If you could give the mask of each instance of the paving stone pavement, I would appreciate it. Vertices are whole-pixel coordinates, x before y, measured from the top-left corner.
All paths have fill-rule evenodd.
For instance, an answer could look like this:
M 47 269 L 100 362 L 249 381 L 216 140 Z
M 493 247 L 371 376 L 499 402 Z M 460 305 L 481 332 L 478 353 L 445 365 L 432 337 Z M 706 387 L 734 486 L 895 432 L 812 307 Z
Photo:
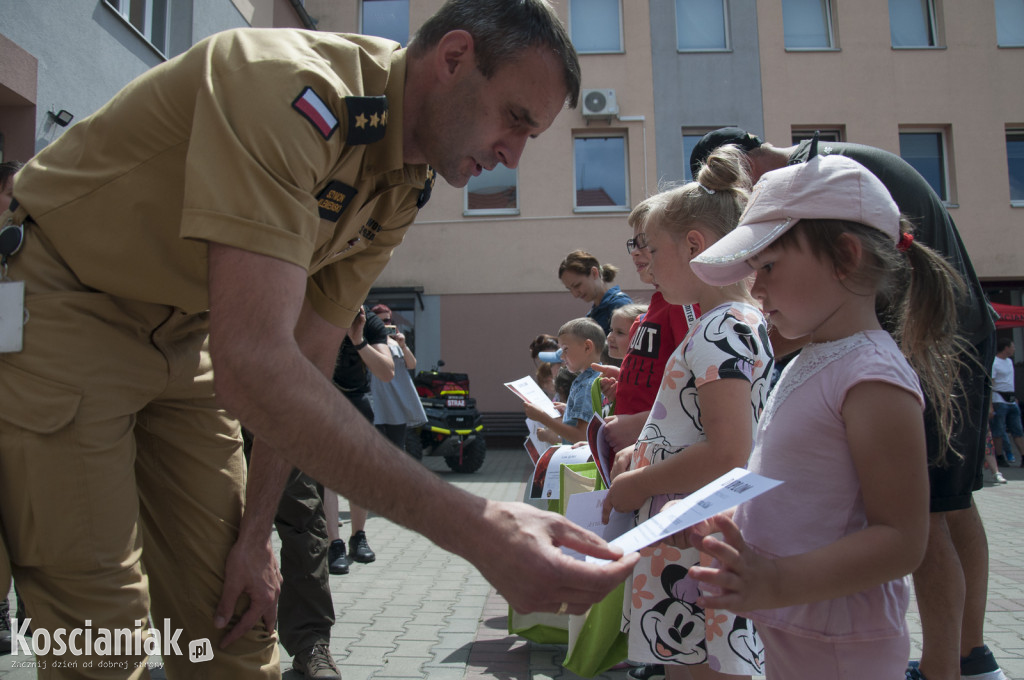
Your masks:
M 332 630 L 331 650 L 346 680 L 425 678 L 432 680 L 570 680 L 579 677 L 563 668 L 564 646 L 535 644 L 506 633 L 507 605 L 467 561 L 438 549 L 427 540 L 372 514 L 367 525 L 368 539 L 378 558 L 370 565 L 354 564 L 349 575 L 330 577 L 338 620 Z M 976 495 L 989 538 L 991 558 L 986 637 L 1009 679 L 1024 680 L 1024 495 L 1024 469 L 1002 469 L 1010 484 L 986 487 Z M 481 496 L 499 500 L 521 499 L 529 465 L 523 449 L 491 450 L 482 470 L 470 476 L 451 473 L 441 459 L 426 459 L 424 464 L 443 478 Z M 0 680 L 27 680 L 35 677 L 35 669 L 14 666 L 27 657 L 0 656 Z M 916 605 L 912 600 L 909 618 L 913 634 L 914 654 L 920 654 L 920 632 Z M 303 677 L 291 670 L 291 659 L 282 648 L 283 679 L 292 680 Z M 625 680 L 625 671 L 611 671 L 599 677 L 611 680 Z M 350 534 L 347 524 L 339 529 L 344 539 Z M 151 676 L 157 680 L 165 677 L 159 668 Z M 348 513 L 342 501 L 342 521 Z

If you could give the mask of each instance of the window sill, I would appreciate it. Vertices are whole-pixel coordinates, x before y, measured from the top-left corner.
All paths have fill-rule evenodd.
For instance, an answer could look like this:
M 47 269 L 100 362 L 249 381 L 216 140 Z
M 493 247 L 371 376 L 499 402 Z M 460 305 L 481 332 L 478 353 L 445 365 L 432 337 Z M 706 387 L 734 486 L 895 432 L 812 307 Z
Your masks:
M 730 48 L 701 48 L 685 49 L 677 48 L 677 54 L 711 54 L 730 53 L 734 51 Z
M 841 52 L 840 48 L 832 47 L 784 47 L 785 51 L 794 53 L 811 52 Z
M 625 206 L 576 206 L 573 210 L 574 213 L 585 213 L 589 214 L 598 213 L 628 213 L 631 209 Z
M 895 51 L 913 51 L 917 50 L 930 51 L 942 51 L 948 48 L 945 46 L 936 46 L 922 45 L 920 46 L 891 46 L 891 49 Z
M 464 217 L 476 217 L 499 216 L 517 216 L 521 213 L 519 209 L 506 209 L 484 210 L 471 210 L 465 209 L 462 213 Z
M 1013 208 L 1024 208 L 1024 200 L 1020 200 L 1018 201 L 1011 201 L 1010 205 L 1012 209 Z
M 608 50 L 582 51 L 577 50 L 578 56 L 601 55 L 618 55 L 625 54 L 625 49 L 610 49 Z

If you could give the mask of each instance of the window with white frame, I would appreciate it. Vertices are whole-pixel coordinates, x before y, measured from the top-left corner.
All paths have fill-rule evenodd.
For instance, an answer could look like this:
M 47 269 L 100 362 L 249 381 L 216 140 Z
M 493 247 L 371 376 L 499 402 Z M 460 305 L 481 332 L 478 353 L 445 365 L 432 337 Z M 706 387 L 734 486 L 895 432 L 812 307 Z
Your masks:
M 901 131 L 899 134 L 900 156 L 920 173 L 944 203 L 949 201 L 949 193 L 945 134 L 941 131 Z
M 574 139 L 575 206 L 576 211 L 604 211 L 628 208 L 628 193 L 626 140 L 624 134 L 608 134 L 604 135 L 577 135 Z
M 403 45 L 407 45 L 409 40 L 409 0 L 361 0 L 361 33 L 390 39 Z
M 791 134 L 792 144 L 798 144 L 803 141 L 811 139 L 817 131 L 818 133 L 819 142 L 839 142 L 844 141 L 845 131 L 843 127 L 840 126 L 822 127 L 794 127 Z
M 891 43 L 894 48 L 912 48 L 933 47 L 937 46 L 935 13 L 932 0 L 889 0 L 889 10 Z
M 1024 207 L 1024 128 L 1006 131 L 1006 141 L 1011 204 Z
M 140 34 L 163 56 L 168 56 L 169 6 L 169 0 L 105 0 L 106 4 L 111 8 Z
M 727 13 L 725 0 L 675 0 L 676 18 L 677 47 L 678 51 L 715 51 L 728 49 Z
M 470 178 L 465 188 L 464 194 L 465 198 L 464 214 L 518 214 L 518 187 L 517 170 L 499 164 L 492 171 L 485 170 L 478 176 Z
M 833 49 L 834 45 L 830 0 L 782 0 L 784 31 L 784 40 L 786 49 Z
M 570 0 L 569 13 L 571 38 L 577 53 L 606 53 L 623 51 L 621 4 L 620 0 Z
M 1024 47 L 1024 0 L 995 0 L 995 11 L 997 34 L 997 44 L 1001 47 Z

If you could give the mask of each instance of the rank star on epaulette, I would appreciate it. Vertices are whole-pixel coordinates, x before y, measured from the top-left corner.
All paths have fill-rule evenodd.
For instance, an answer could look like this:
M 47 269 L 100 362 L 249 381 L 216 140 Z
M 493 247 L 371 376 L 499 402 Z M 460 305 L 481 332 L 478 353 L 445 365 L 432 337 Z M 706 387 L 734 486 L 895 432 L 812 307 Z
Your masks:
M 420 209 L 429 201 L 434 183 L 436 178 L 436 173 L 432 167 L 427 166 L 426 180 L 425 183 L 424 188 L 421 192 L 416 203 L 417 209 Z
M 348 115 L 348 128 L 347 143 L 356 145 L 373 143 L 383 138 L 385 134 L 388 111 L 388 105 L 386 96 L 349 96 L 344 99 Z

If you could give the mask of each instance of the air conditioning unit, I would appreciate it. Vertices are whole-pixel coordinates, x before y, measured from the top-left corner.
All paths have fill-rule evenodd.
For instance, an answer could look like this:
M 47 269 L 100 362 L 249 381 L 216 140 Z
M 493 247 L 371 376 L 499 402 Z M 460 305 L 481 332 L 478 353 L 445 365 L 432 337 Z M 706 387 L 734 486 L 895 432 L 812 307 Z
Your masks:
M 609 89 L 584 89 L 582 92 L 582 111 L 585 118 L 611 118 L 619 113 L 616 97 L 615 90 Z

